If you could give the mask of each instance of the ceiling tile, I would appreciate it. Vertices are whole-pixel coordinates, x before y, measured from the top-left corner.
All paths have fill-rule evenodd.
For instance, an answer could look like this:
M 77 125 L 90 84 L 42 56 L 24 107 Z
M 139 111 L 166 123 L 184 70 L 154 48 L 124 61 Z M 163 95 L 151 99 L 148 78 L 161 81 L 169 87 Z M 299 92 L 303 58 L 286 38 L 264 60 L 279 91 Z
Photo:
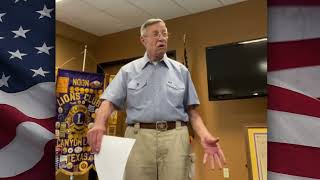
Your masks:
M 89 4 L 98 9 L 100 9 L 104 12 L 117 19 L 123 24 L 127 26 L 128 27 L 138 26 L 147 19 L 151 18 L 153 16 L 144 10 L 144 9 L 137 7 L 129 2 L 124 0 L 112 0 L 114 1 L 106 0 L 83 0 L 85 1 Z
M 160 0 L 162 1 L 156 0 L 128 0 L 128 1 L 143 9 L 153 15 L 153 18 L 160 18 L 165 20 L 174 18 L 182 16 L 188 15 L 188 12 L 184 9 L 177 5 L 178 4 L 170 0 Z
M 86 3 L 78 0 L 69 0 L 62 3 L 57 3 L 57 9 L 56 15 L 58 20 L 76 27 L 88 32 L 92 33 L 96 35 L 102 35 L 108 33 L 115 32 L 126 27 L 119 20 L 114 18 L 115 17 L 110 16 L 102 11 L 97 9 L 94 7 L 90 6 Z M 61 5 L 64 8 L 60 8 Z
M 190 12 L 191 14 L 194 13 L 205 11 L 211 9 L 217 8 L 223 6 L 223 4 L 218 0 L 183 0 L 171 0 L 182 6 Z

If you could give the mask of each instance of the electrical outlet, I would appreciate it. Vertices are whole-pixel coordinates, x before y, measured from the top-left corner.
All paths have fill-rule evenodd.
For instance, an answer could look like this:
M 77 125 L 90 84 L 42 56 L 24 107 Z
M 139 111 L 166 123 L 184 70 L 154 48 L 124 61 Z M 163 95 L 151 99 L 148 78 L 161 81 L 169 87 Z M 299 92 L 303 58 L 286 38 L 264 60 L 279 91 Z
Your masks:
M 223 168 L 223 177 L 225 178 L 229 178 L 229 169 L 227 168 Z

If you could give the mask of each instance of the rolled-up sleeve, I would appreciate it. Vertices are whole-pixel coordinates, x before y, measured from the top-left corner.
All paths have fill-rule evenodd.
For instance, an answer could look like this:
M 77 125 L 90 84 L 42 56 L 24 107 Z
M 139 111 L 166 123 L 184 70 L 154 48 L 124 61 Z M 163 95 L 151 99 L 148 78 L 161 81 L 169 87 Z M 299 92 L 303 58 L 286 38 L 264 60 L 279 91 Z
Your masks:
M 100 98 L 101 99 L 107 100 L 111 102 L 119 109 L 124 109 L 126 98 L 127 90 L 126 75 L 125 71 L 121 68 L 117 74 L 108 86 Z
M 188 107 L 186 106 L 195 105 L 199 105 L 200 103 L 196 90 L 192 81 L 191 76 L 189 71 L 187 71 L 186 76 L 187 76 L 186 79 L 186 89 L 184 99 L 184 105 L 186 109 Z

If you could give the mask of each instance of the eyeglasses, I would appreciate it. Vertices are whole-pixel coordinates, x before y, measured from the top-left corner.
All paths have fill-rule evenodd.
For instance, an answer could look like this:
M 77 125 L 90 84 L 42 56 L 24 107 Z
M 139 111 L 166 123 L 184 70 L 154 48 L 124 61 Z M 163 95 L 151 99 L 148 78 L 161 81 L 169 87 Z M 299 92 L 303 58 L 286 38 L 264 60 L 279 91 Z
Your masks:
M 149 36 L 153 38 L 160 38 L 160 35 L 164 37 L 164 38 L 168 38 L 168 32 L 161 32 L 163 33 L 158 32 L 154 32 L 151 34 L 147 36 Z

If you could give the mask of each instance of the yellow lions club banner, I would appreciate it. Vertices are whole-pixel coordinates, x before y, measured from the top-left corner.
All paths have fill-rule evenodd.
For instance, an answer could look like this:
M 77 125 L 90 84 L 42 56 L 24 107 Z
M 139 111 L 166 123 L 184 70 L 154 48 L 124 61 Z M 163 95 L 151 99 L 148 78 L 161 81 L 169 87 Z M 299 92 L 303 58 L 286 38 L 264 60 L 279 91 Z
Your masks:
M 95 115 L 95 110 L 100 106 L 101 102 L 99 98 L 103 91 L 104 85 L 104 75 L 91 73 L 66 70 L 59 69 L 58 71 L 56 93 L 57 115 L 57 121 L 55 125 L 57 142 L 56 149 L 56 173 L 61 172 L 68 175 L 80 175 L 86 173 L 93 165 L 94 156 L 89 145 L 88 145 L 86 136 L 88 129 L 88 125 L 94 121 Z

